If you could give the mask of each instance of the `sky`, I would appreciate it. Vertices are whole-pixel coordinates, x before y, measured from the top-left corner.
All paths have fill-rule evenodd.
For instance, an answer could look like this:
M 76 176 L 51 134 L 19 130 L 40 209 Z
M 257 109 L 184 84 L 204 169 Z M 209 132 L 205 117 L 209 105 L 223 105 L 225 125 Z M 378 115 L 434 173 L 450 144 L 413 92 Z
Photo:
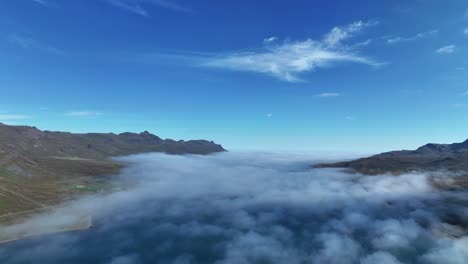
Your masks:
M 448 143 L 464 141 L 468 136 L 468 4 L 465 0 L 442 1 L 244 1 L 122 0 L 0 0 L 0 123 L 35 126 L 41 129 L 77 132 L 140 132 L 146 130 L 165 138 L 214 140 L 228 149 L 286 150 L 372 153 L 397 149 L 412 149 L 429 142 Z

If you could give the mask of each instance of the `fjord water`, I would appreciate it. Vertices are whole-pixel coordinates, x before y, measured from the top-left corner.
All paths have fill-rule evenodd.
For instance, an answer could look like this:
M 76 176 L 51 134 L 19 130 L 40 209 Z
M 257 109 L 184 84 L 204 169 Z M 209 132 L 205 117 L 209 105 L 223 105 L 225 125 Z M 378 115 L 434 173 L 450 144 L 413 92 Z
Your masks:
M 440 231 L 449 228 L 452 234 L 458 230 L 453 224 L 455 220 L 461 221 L 468 220 L 468 211 L 465 207 L 466 199 L 462 192 L 437 190 L 429 183 L 434 176 L 423 173 L 406 174 L 398 176 L 389 175 L 367 176 L 346 173 L 335 169 L 313 169 L 310 165 L 325 159 L 312 155 L 265 153 L 237 153 L 233 152 L 206 156 L 179 156 L 159 154 L 139 155 L 121 158 L 130 164 L 116 179 L 128 186 L 116 193 L 90 196 L 65 205 L 52 214 L 38 216 L 23 224 L 11 227 L 0 227 L 2 231 L 11 233 L 39 229 L 52 230 L 87 214 L 93 214 L 93 227 L 86 230 L 37 236 L 0 245 L 0 263 L 180 263 L 399 263 L 468 263 L 468 239 L 462 233 L 453 237 Z

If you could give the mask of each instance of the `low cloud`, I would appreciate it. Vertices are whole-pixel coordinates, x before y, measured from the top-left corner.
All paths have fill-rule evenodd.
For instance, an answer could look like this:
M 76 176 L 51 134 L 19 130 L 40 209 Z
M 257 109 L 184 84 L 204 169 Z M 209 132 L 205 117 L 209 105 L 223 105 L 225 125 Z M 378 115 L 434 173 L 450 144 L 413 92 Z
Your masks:
M 454 52 L 455 52 L 455 50 L 456 46 L 454 45 L 446 45 L 448 46 L 444 46 L 436 50 L 436 53 L 441 54 L 450 54 Z
M 319 68 L 333 67 L 336 63 L 349 62 L 378 66 L 382 64 L 367 57 L 358 54 L 357 49 L 364 46 L 369 43 L 368 41 L 355 44 L 346 44 L 345 42 L 368 27 L 377 25 L 377 22 L 366 22 L 358 21 L 349 25 L 341 27 L 335 27 L 320 40 L 307 39 L 302 41 L 287 41 L 277 44 L 276 38 L 270 38 L 264 40 L 265 45 L 262 51 L 250 51 L 239 53 L 231 53 L 207 59 L 203 66 L 239 71 L 247 71 L 270 75 L 284 81 L 291 82 L 295 82 L 302 81 L 298 74 L 313 71 Z
M 458 228 L 468 221 L 467 200 L 465 192 L 436 190 L 430 183 L 436 179 L 449 180 L 447 174 L 410 173 L 398 176 L 390 175 L 367 176 L 346 173 L 332 169 L 312 169 L 309 164 L 318 157 L 305 155 L 261 153 L 224 153 L 210 156 L 179 156 L 159 154 L 140 155 L 122 158 L 131 165 L 113 179 L 127 188 L 121 192 L 91 196 L 67 204 L 50 214 L 38 216 L 24 223 L 8 227 L 0 227 L 3 234 L 16 234 L 58 230 L 83 217 L 93 215 L 93 226 L 90 230 L 35 237 L 2 245 L 0 249 L 0 262 L 14 264 L 39 259 L 45 263 L 150 263 L 156 260 L 162 263 L 326 263 L 334 264 L 371 263 L 439 263 L 462 264 L 468 262 L 468 240 Z

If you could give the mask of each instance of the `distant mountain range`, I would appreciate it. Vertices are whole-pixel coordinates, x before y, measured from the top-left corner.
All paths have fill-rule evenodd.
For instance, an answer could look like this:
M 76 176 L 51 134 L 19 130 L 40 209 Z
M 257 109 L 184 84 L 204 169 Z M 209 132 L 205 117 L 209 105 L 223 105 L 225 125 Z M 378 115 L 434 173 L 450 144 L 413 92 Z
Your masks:
M 211 141 L 201 140 L 177 141 L 170 139 L 163 139 L 146 131 L 141 133 L 98 133 L 76 134 L 65 132 L 42 131 L 34 127 L 24 126 L 11 126 L 0 123 L 0 224 L 5 215 L 23 211 L 34 210 L 56 204 L 72 194 L 88 191 L 92 192 L 97 190 L 99 183 L 95 176 L 116 174 L 122 168 L 122 164 L 111 159 L 111 157 L 150 152 L 162 152 L 170 154 L 207 154 L 226 151 L 223 147 Z
M 340 162 L 331 164 L 320 164 L 313 166 L 321 168 L 330 167 L 347 168 L 363 174 L 376 174 L 387 173 L 400 174 L 405 172 L 422 170 L 427 171 L 443 170 L 454 171 L 468 171 L 468 140 L 461 143 L 447 144 L 427 144 L 415 150 L 411 150 L 393 151 L 351 161 Z

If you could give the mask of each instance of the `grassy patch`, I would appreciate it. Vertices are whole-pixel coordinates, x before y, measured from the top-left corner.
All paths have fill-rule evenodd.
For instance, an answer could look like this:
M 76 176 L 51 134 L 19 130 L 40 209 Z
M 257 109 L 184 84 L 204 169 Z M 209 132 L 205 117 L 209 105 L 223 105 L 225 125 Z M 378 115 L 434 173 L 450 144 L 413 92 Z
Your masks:
M 113 182 L 107 181 L 99 181 L 97 182 L 93 182 L 75 183 L 69 186 L 68 185 L 68 189 L 74 192 L 83 193 L 89 193 L 108 192 L 118 190 L 118 184 L 114 184 Z
M 74 185 L 70 187 L 70 189 L 76 192 L 91 193 L 95 193 L 100 191 L 104 189 L 99 188 L 101 187 L 97 185 Z
M 7 170 L 5 166 L 0 166 L 0 177 L 5 177 L 5 178 L 9 176 L 10 176 L 11 173 Z
M 7 208 L 7 202 L 0 198 L 0 212 Z

